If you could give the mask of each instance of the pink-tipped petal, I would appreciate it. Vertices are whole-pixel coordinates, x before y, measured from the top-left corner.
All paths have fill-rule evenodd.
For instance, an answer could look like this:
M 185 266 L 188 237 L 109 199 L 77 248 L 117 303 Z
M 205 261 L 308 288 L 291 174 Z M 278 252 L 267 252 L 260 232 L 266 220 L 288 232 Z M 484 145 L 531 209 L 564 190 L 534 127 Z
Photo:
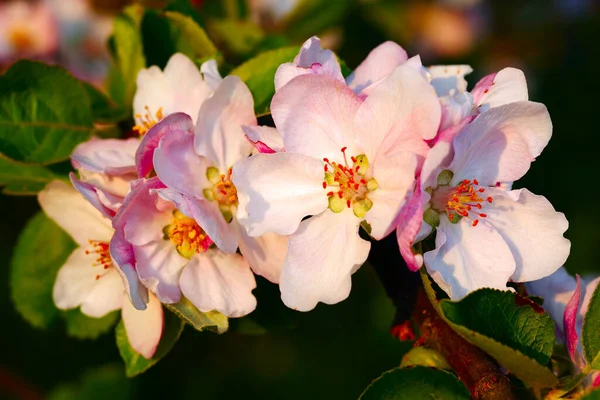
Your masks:
M 246 136 L 246 137 L 259 153 L 263 153 L 270 154 L 278 152 L 285 151 L 283 147 L 283 140 L 280 134 L 276 128 L 265 126 L 248 126 L 244 125 L 242 128 Z
M 146 177 L 153 169 L 153 157 L 155 149 L 158 147 L 160 141 L 169 131 L 178 130 L 191 131 L 194 126 L 192 119 L 189 115 L 182 113 L 174 113 L 165 118 L 152 127 L 144 136 L 135 154 L 135 163 L 139 177 Z
M 77 191 L 97 209 L 101 214 L 107 218 L 112 219 L 116 213 L 115 211 L 108 207 L 104 205 L 100 197 L 98 190 L 94 186 L 90 184 L 77 179 L 74 173 L 70 173 L 69 176 L 71 182 Z
M 528 91 L 525 76 L 521 70 L 513 68 L 506 68 L 496 73 L 488 75 L 478 82 L 471 92 L 474 101 L 474 105 L 479 108 L 479 112 L 483 112 L 495 107 L 515 102 L 524 101 L 528 101 Z
M 413 271 L 420 269 L 423 263 L 423 256 L 419 254 L 415 254 L 412 248 L 416 236 L 420 229 L 421 224 L 425 224 L 422 220 L 423 211 L 422 208 L 422 191 L 419 183 L 417 183 L 417 187 L 408 201 L 402 209 L 398 218 L 397 237 L 400 252 L 409 269 Z
M 351 275 L 366 261 L 370 248 L 370 243 L 360 238 L 358 231 L 360 221 L 349 209 L 337 214 L 329 210 L 314 216 L 302 222 L 297 232 L 290 236 L 287 255 L 282 270 L 280 281 L 280 288 L 283 302 L 290 308 L 300 311 L 310 311 L 320 302 L 327 304 L 335 304 L 347 298 L 351 288 Z
M 203 189 L 212 187 L 212 185 L 208 180 L 206 174 L 209 164 L 205 157 L 199 156 L 194 149 L 194 135 L 189 131 L 173 130 L 160 141 L 158 146 L 155 150 L 153 158 L 154 168 L 159 179 L 168 187 L 176 190 L 185 195 L 190 197 L 203 198 Z
M 577 364 L 576 352 L 579 338 L 577 330 L 577 320 L 581 297 L 581 280 L 578 274 L 576 276 L 576 287 L 572 296 L 566 306 L 563 318 L 563 330 L 565 334 L 565 343 L 570 357 L 573 363 Z
M 121 231 L 117 230 L 110 242 L 109 249 L 111 256 L 114 262 L 113 265 L 121 277 L 125 290 L 125 292 L 128 296 L 130 301 L 136 309 L 142 310 L 146 309 L 148 300 L 148 290 L 142 283 L 139 278 L 135 266 L 135 256 L 133 247 L 124 237 Z
M 169 240 L 160 240 L 151 242 L 142 246 L 135 246 L 134 250 L 136 261 L 136 268 L 139 277 L 143 284 L 156 294 L 159 299 L 162 303 L 177 303 L 181 297 L 181 292 L 179 286 L 179 277 L 183 268 L 189 261 L 179 254 L 176 249 L 174 244 Z
M 282 137 L 286 152 L 301 154 L 319 159 L 328 158 L 333 161 L 343 162 L 342 148 L 346 147 L 349 155 L 358 155 L 355 140 L 353 121 L 361 101 L 344 83 L 327 76 L 303 75 L 286 84 L 283 88 L 276 93 L 271 104 L 271 109 L 274 121 Z
M 122 317 L 125 329 L 129 342 L 133 349 L 147 359 L 150 359 L 155 353 L 163 333 L 164 317 L 162 305 L 154 294 L 150 294 L 148 306 L 145 310 L 139 310 L 133 307 L 127 298 L 123 300 Z
M 140 142 L 139 138 L 119 139 L 100 139 L 94 137 L 88 141 L 80 144 L 74 149 L 71 156 L 73 165 L 77 169 L 86 169 L 92 172 L 97 172 L 115 175 L 121 175 L 135 172 L 135 154 Z
M 408 60 L 407 52 L 397 44 L 391 41 L 387 41 L 374 48 L 360 65 L 347 77 L 346 81 L 349 87 L 357 94 L 361 92 L 366 88 L 390 74 L 395 68 Z
M 256 300 L 251 291 L 257 286 L 254 277 L 247 263 L 242 256 L 235 254 L 226 254 L 216 250 L 210 250 L 193 256 L 181 275 L 180 283 L 182 292 L 200 311 L 205 312 L 216 310 L 229 317 L 241 317 L 248 314 L 256 308 Z
M 237 76 L 227 76 L 220 84 L 212 96 L 203 103 L 198 115 L 198 121 L 195 128 L 194 148 L 198 154 L 207 158 L 219 169 L 222 174 L 226 174 L 228 169 L 237 161 L 247 157 L 250 153 L 252 148 L 246 139 L 242 130 L 242 125 L 256 125 L 253 97 L 248 88 Z

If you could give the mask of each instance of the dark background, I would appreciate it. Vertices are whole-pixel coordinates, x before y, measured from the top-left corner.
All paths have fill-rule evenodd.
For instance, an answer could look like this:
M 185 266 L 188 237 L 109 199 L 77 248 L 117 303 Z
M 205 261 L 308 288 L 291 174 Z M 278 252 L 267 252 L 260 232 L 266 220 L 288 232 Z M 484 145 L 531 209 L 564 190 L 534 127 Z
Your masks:
M 251 319 L 233 321 L 231 331 L 221 336 L 186 329 L 171 353 L 146 373 L 132 380 L 122 378 L 120 358 L 111 332 L 94 341 L 81 341 L 67 337 L 61 323 L 46 331 L 35 330 L 17 314 L 10 300 L 9 259 L 18 234 L 29 217 L 39 209 L 35 198 L 0 196 L 1 221 L 0 270 L 0 398 L 36 398 L 51 393 L 54 398 L 65 398 L 80 385 L 92 388 L 81 398 L 164 398 L 239 398 L 291 399 L 322 398 L 356 399 L 367 385 L 384 371 L 397 366 L 409 345 L 393 338 L 389 332 L 395 311 L 370 264 L 365 264 L 353 278 L 353 289 L 349 299 L 334 306 L 320 305 L 310 313 L 293 312 L 281 304 L 277 287 L 261 279 L 256 293 L 259 306 Z M 421 54 L 424 64 L 469 63 L 476 71 L 468 77 L 471 88 L 480 77 L 510 65 L 525 70 L 531 100 L 546 103 L 554 124 L 554 136 L 524 179 L 514 185 L 548 197 L 557 210 L 565 213 L 570 223 L 566 236 L 572 241 L 572 252 L 567 264 L 568 271 L 586 274 L 600 273 L 598 262 L 599 190 L 600 131 L 598 127 L 600 86 L 600 14 L 594 1 L 454 1 L 357 1 L 332 28 L 311 32 L 328 38 L 340 56 L 351 68 L 356 67 L 372 48 L 386 40 L 394 40 L 407 49 L 410 55 Z M 95 386 L 91 377 L 108 376 L 111 387 Z M 267 327 L 268 333 L 252 327 L 256 321 Z M 393 263 L 395 254 L 382 255 Z

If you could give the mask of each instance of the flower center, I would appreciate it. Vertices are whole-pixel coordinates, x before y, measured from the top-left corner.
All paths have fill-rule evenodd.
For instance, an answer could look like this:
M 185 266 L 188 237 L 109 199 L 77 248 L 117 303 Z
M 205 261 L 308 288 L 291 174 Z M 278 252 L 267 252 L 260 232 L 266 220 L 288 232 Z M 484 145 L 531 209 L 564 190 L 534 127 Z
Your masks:
M 350 157 L 353 165 L 349 166 L 346 154 L 346 146 L 341 149 L 344 160 L 344 164 L 339 164 L 324 157 L 324 174 L 323 189 L 332 188 L 327 194 L 329 202 L 329 207 L 333 212 L 338 213 L 342 211 L 346 208 L 351 208 L 357 217 L 363 218 L 368 211 L 372 208 L 373 203 L 368 197 L 369 193 L 377 189 L 378 185 L 377 181 L 373 177 L 369 178 L 369 163 L 366 155 L 362 154 L 355 157 Z
M 227 222 L 232 222 L 234 211 L 234 207 L 237 207 L 238 203 L 237 191 L 235 185 L 231 182 L 232 168 L 228 169 L 227 174 L 221 174 L 217 167 L 208 167 L 206 173 L 207 179 L 212 183 L 212 187 L 207 188 L 203 190 L 203 194 L 206 199 L 210 201 L 217 201 L 220 210 Z
M 161 106 L 153 116 L 148 106 L 144 106 L 146 111 L 143 115 L 141 114 L 136 114 L 135 118 L 141 121 L 133 127 L 133 131 L 137 132 L 141 136 L 145 135 L 151 128 L 159 122 L 165 117 L 163 113 L 162 107 Z
M 174 218 L 172 223 L 164 228 L 165 239 L 169 239 L 176 247 L 180 255 L 189 259 L 196 253 L 204 252 L 212 245 L 212 241 L 195 220 L 186 216 L 176 209 L 173 213 Z
M 484 202 L 492 203 L 493 200 L 491 196 L 485 197 L 485 188 L 480 186 L 478 180 L 462 180 L 457 187 L 451 187 L 446 185 L 440 186 L 432 192 L 431 203 L 433 209 L 439 212 L 446 212 L 450 222 L 457 223 L 462 218 L 470 218 L 472 221 L 472 226 L 476 226 L 479 222 L 479 218 L 487 218 L 486 214 L 481 212 Z
M 109 243 L 105 241 L 98 241 L 89 239 L 88 241 L 90 248 L 85 250 L 85 254 L 95 254 L 98 256 L 92 264 L 92 267 L 96 267 L 101 266 L 102 268 L 99 272 L 95 277 L 96 280 L 98 280 L 114 266 L 109 251 Z

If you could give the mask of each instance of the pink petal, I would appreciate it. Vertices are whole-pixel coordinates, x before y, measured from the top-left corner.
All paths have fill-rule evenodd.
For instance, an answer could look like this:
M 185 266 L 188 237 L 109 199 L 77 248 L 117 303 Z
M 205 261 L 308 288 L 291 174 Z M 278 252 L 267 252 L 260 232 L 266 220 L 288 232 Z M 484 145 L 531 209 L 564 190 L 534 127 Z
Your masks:
M 276 125 L 283 138 L 284 146 L 287 152 L 298 153 L 320 159 L 327 158 L 343 163 L 342 147 L 347 147 L 348 155 L 358 155 L 355 145 L 355 137 L 353 123 L 354 116 L 361 103 L 360 99 L 342 82 L 326 76 L 308 75 L 303 75 L 290 82 L 274 95 L 271 105 L 272 115 Z
M 135 166 L 135 160 L 134 156 L 140 143 L 139 138 L 119 139 L 101 139 L 94 137 L 88 141 L 80 144 L 73 150 L 71 157 L 73 165 L 77 169 L 86 169 L 90 171 L 118 175 L 128 174 L 136 171 Z
M 339 64 L 335 55 L 332 51 L 322 49 L 320 45 L 320 39 L 314 35 L 303 44 L 298 55 L 297 55 L 292 63 L 285 63 L 279 66 L 275 75 L 275 87 L 276 91 L 293 79 L 298 76 L 306 74 L 316 74 L 328 76 L 340 81 L 344 81 Z
M 300 311 L 310 311 L 320 302 L 327 304 L 335 304 L 347 298 L 351 288 L 351 276 L 365 261 L 369 253 L 370 243 L 360 238 L 358 232 L 360 221 L 349 209 L 337 214 L 327 210 L 322 213 L 309 218 L 301 223 L 297 232 L 290 236 L 287 255 L 282 270 L 280 281 L 280 287 L 283 302 L 290 308 Z
M 254 110 L 254 103 L 252 95 L 246 85 L 236 76 L 226 76 L 212 96 L 203 103 L 198 115 L 198 121 L 195 128 L 194 148 L 198 154 L 205 157 L 224 174 L 238 160 L 248 157 L 251 151 L 251 146 L 245 138 L 241 125 L 257 125 Z
M 94 277 L 96 284 L 87 294 L 81 305 L 81 312 L 84 314 L 93 318 L 100 318 L 111 312 L 122 308 L 124 299 L 129 302 L 124 295 L 124 288 L 122 280 L 118 272 L 112 269 L 98 278 Z M 89 266 L 87 268 L 94 268 Z
M 528 170 L 532 161 L 539 155 L 551 137 L 552 125 L 546 107 L 542 104 L 530 102 L 518 102 L 493 108 L 481 114 L 456 135 L 453 143 L 455 156 L 449 168 L 454 172 L 453 185 L 464 179 L 477 179 L 483 186 L 493 186 L 497 182 L 506 182 L 515 181 L 522 177 Z
M 208 161 L 203 157 L 198 155 L 194 149 L 194 134 L 189 131 L 173 130 L 160 141 L 154 153 L 153 160 L 154 168 L 157 175 L 164 184 L 170 188 L 174 189 L 188 196 L 203 199 L 203 189 L 212 187 L 206 176 L 207 169 L 209 166 Z
M 419 183 L 417 183 L 417 187 L 408 201 L 402 209 L 398 217 L 399 223 L 397 227 L 397 239 L 400 251 L 409 269 L 416 272 L 423 264 L 423 256 L 419 254 L 415 254 L 412 249 L 416 237 L 422 223 L 423 214 L 421 197 L 422 191 Z
M 135 256 L 133 247 L 124 237 L 121 231 L 117 230 L 110 242 L 109 246 L 109 250 L 114 262 L 113 265 L 121 277 L 125 289 L 125 293 L 129 296 L 129 299 L 136 309 L 142 310 L 146 309 L 148 300 L 148 290 L 141 282 L 135 268 Z
M 528 91 L 525 77 L 522 71 L 514 68 L 505 68 L 497 73 L 486 76 L 475 86 L 471 92 L 476 107 L 479 107 L 479 112 L 483 112 L 491 108 L 496 107 L 515 102 L 528 101 Z
M 99 196 L 98 191 L 94 186 L 88 183 L 81 181 L 76 178 L 74 173 L 69 173 L 70 180 L 73 185 L 86 199 L 88 201 L 104 216 L 107 218 L 111 219 L 117 213 L 104 205 Z
M 180 282 L 182 292 L 200 311 L 205 312 L 216 310 L 229 317 L 241 317 L 248 314 L 256 308 L 256 300 L 251 291 L 256 287 L 255 279 L 247 263 L 242 256 L 235 254 L 226 254 L 216 250 L 210 250 L 193 256 L 181 275 Z
M 576 352 L 578 344 L 577 319 L 581 297 L 581 280 L 578 274 L 576 277 L 577 283 L 576 288 L 565 309 L 563 320 L 563 330 L 565 334 L 566 346 L 570 357 L 573 363 L 577 364 Z
M 161 240 L 151 242 L 142 246 L 135 246 L 134 250 L 136 261 L 136 268 L 139 277 L 143 284 L 156 294 L 159 299 L 162 303 L 177 303 L 181 297 L 181 292 L 179 286 L 179 277 L 188 260 L 179 254 L 171 240 Z
M 242 128 L 246 136 L 246 137 L 259 153 L 263 153 L 270 154 L 278 152 L 285 151 L 283 147 L 283 140 L 276 128 L 265 126 L 246 126 L 245 124 Z
M 426 68 L 431 76 L 431 84 L 434 88 L 439 98 L 450 95 L 453 93 L 462 93 L 467 91 L 467 82 L 463 76 L 470 74 L 473 70 L 469 65 L 437 65 Z
M 150 359 L 155 353 L 163 333 L 164 318 L 162 305 L 154 294 L 150 294 L 148 306 L 144 311 L 134 308 L 126 298 L 122 309 L 122 319 L 129 342 L 133 349 L 144 357 Z
M 441 114 L 439 102 L 434 90 L 423 77 L 420 72 L 415 70 L 409 65 L 404 64 L 393 71 L 383 82 L 373 89 L 358 111 L 355 118 L 356 130 L 356 139 L 360 147 L 371 161 L 378 150 L 389 156 L 396 152 L 405 151 L 413 152 L 424 157 L 429 148 L 424 141 L 435 137 L 440 122 Z M 291 150 L 286 146 L 287 151 Z
M 258 154 L 236 164 L 233 170 L 233 182 L 237 189 L 239 202 L 237 214 L 238 221 L 246 227 L 250 236 L 259 237 L 268 231 L 282 235 L 288 235 L 296 231 L 301 221 L 305 216 L 319 214 L 328 207 L 327 190 L 323 188 L 324 171 L 322 162 L 300 154 L 286 152 L 273 154 Z
M 168 116 L 151 128 L 144 136 L 135 155 L 135 163 L 139 177 L 145 177 L 153 170 L 153 155 L 155 150 L 158 146 L 160 141 L 168 131 L 177 130 L 191 131 L 194 125 L 189 115 L 182 113 L 175 113 Z
M 360 65 L 347 77 L 346 81 L 349 87 L 357 94 L 361 92 L 366 88 L 374 83 L 379 81 L 389 75 L 395 68 L 408 60 L 407 52 L 402 47 L 391 41 L 387 41 L 374 48 Z

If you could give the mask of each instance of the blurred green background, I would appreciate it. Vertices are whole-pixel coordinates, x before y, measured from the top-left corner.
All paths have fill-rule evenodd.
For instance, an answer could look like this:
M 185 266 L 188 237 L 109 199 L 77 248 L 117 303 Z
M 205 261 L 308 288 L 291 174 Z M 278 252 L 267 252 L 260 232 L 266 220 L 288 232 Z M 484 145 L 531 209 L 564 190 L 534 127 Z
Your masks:
M 354 277 L 351 298 L 335 306 L 320 305 L 310 313 L 293 312 L 281 304 L 277 287 L 261 279 L 257 290 L 258 308 L 249 318 L 233 321 L 230 332 L 220 336 L 186 329 L 173 350 L 148 372 L 131 380 L 125 379 L 112 332 L 93 342 L 69 338 L 60 322 L 47 331 L 34 330 L 16 312 L 10 301 L 9 262 L 17 236 L 27 219 L 39 209 L 34 197 L 11 197 L 0 195 L 0 206 L 3 211 L 0 255 L 5 267 L 0 269 L 0 307 L 2 318 L 0 336 L 0 398 L 35 399 L 49 396 L 53 399 L 94 398 L 231 398 L 298 399 L 313 398 L 356 399 L 368 384 L 382 372 L 398 365 L 409 344 L 394 339 L 389 332 L 395 310 L 368 263 Z M 276 1 L 252 1 L 244 6 L 241 1 L 195 1 L 204 22 L 210 22 L 211 16 L 252 15 L 253 21 L 273 36 L 273 43 L 299 43 L 316 33 L 353 69 L 373 47 L 386 40 L 395 40 L 412 55 L 420 53 L 424 64 L 469 63 L 476 71 L 468 77 L 471 88 L 482 76 L 510 65 L 525 70 L 531 99 L 547 105 L 554 124 L 553 139 L 523 180 L 514 185 L 548 197 L 557 210 L 564 212 L 571 223 L 566 235 L 572 242 L 572 252 L 566 267 L 573 273 L 598 274 L 600 212 L 596 176 L 600 154 L 600 133 L 595 119 L 600 113 L 597 99 L 600 95 L 600 14 L 598 4 L 591 0 L 490 1 L 464 0 L 430 1 L 363 1 L 311 0 L 311 14 L 294 19 L 293 12 L 280 18 L 268 6 Z M 230 49 L 229 60 L 245 59 L 244 53 Z M 102 13 L 118 8 L 120 2 L 106 2 Z M 232 4 L 244 10 L 231 10 L 222 4 Z

